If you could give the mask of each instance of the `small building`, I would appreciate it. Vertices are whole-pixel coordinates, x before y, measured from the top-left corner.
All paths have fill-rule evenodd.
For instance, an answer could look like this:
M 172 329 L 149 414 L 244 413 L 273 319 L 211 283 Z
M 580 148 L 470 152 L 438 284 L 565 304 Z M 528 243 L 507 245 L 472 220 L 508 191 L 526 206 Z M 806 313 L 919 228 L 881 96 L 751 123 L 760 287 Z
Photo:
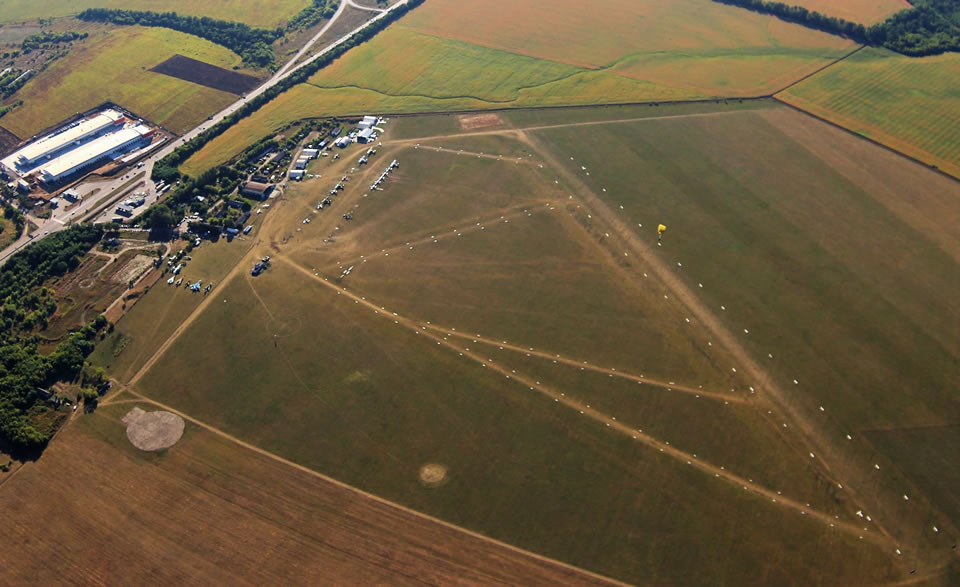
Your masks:
M 51 198 L 49 202 L 50 207 L 56 209 L 59 205 L 59 199 L 57 198 Z
M 330 133 L 330 136 L 335 138 L 339 136 L 342 132 L 342 128 L 338 126 L 338 127 L 334 128 Z
M 301 180 L 303 179 L 305 173 L 303 170 L 295 169 L 289 171 L 289 175 L 290 179 Z
M 225 231 L 228 236 L 233 237 L 238 235 L 239 234 L 239 230 L 235 228 L 226 228 Z
M 266 199 L 272 191 L 275 185 L 264 183 L 251 181 L 247 181 L 242 184 L 240 189 L 240 193 L 245 196 L 255 197 L 261 200 Z
M 253 227 L 252 225 L 247 225 L 242 231 L 244 235 L 248 235 L 251 231 Z
M 372 128 L 366 128 L 357 135 L 357 139 L 358 143 L 365 143 L 370 142 L 376 140 L 377 136 Z
M 17 179 L 17 190 L 27 194 L 31 190 L 29 183 L 22 179 Z
M 309 158 L 301 158 L 296 161 L 294 166 L 296 170 L 304 170 L 309 162 Z
M 377 117 L 373 116 L 364 116 L 362 120 L 358 124 L 358 128 L 362 130 L 368 129 L 376 126 L 377 121 Z
M 61 194 L 63 198 L 70 202 L 78 202 L 81 198 L 80 194 L 74 189 L 72 188 L 65 191 Z
M 335 143 L 335 146 L 342 149 L 348 146 L 352 141 L 348 136 L 339 137 Z
M 319 149 L 307 148 L 301 151 L 300 157 L 303 158 L 305 157 L 310 159 L 314 159 L 318 157 Z

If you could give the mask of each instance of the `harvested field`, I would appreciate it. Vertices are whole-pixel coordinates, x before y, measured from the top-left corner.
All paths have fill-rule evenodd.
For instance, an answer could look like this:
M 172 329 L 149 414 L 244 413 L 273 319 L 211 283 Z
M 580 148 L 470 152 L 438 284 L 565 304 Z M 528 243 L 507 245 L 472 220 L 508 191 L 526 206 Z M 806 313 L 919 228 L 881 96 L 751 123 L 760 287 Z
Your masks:
M 839 2 L 834 0 L 788 0 L 787 4 L 803 7 L 823 14 L 866 25 L 870 25 L 878 23 L 895 13 L 912 7 L 908 0 L 844 0 Z
M 86 111 L 106 101 L 112 101 L 176 133 L 192 128 L 212 113 L 233 101 L 233 95 L 146 70 L 172 56 L 180 54 L 226 68 L 239 64 L 240 58 L 229 50 L 193 36 L 162 28 L 126 27 L 95 35 L 75 45 L 67 56 L 54 62 L 49 68 L 28 82 L 16 95 L 25 103 L 0 119 L 0 125 L 18 136 L 29 137 L 63 120 L 65 114 Z
M 265 3 L 257 0 L 52 0 L 4 0 L 0 5 L 0 22 L 15 22 L 74 15 L 90 7 L 138 10 L 171 11 L 184 15 L 203 16 L 224 20 L 244 22 L 250 25 L 269 28 L 281 24 L 308 4 L 309 0 L 277 0 Z
M 920 58 L 905 57 L 883 49 L 866 48 L 844 61 L 777 95 L 779 99 L 917 159 L 928 165 L 933 165 L 956 177 L 960 177 L 960 104 L 956 98 L 956 80 L 960 72 L 960 55 L 952 54 Z
M 150 69 L 150 71 L 237 95 L 243 94 L 257 87 L 263 81 L 257 77 L 232 71 L 180 55 L 175 55 Z
M 127 283 L 137 278 L 153 264 L 155 257 L 144 255 L 137 255 L 133 257 L 117 271 L 113 273 L 112 280 L 116 283 Z
M 0 508 L 8 515 L 5 576 L 11 583 L 106 582 L 121 575 L 132 583 L 295 583 L 319 575 L 330 581 L 368 584 L 449 583 L 602 584 L 606 581 L 414 514 L 236 444 L 194 425 L 177 445 L 162 453 L 141 453 L 128 444 L 120 418 L 129 410 L 130 403 L 104 407 L 70 424 L 38 462 L 29 464 L 14 479 L 0 486 Z M 77 488 L 84 488 L 82 501 L 76 499 Z

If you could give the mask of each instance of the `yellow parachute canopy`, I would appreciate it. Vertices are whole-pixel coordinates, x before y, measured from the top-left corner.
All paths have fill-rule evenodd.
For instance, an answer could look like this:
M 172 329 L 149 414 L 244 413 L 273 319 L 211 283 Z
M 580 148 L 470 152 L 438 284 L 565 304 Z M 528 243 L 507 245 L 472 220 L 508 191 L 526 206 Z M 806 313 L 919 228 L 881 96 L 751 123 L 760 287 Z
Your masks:
M 661 224 L 658 227 L 658 234 L 663 234 L 666 230 L 667 227 L 665 225 Z

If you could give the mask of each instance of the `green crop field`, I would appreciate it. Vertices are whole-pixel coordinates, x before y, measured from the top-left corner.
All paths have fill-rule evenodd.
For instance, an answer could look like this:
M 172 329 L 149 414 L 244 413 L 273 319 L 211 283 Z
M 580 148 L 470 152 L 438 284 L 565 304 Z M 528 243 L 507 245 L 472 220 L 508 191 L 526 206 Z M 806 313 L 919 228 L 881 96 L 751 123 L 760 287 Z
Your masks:
M 699 0 L 681 0 L 677 2 L 606 0 L 584 11 L 582 4 L 566 0 L 552 3 L 548 11 L 532 0 L 475 4 L 444 0 L 431 0 L 311 78 L 311 87 L 298 87 L 284 94 L 207 145 L 185 163 L 182 170 L 193 175 L 227 160 L 248 142 L 303 116 L 335 116 L 373 112 L 428 112 L 512 107 L 642 102 L 767 95 L 845 55 L 856 47 L 850 41 L 733 7 Z M 604 35 L 588 34 L 603 29 Z
M 853 22 L 871 25 L 882 21 L 893 14 L 900 11 L 910 9 L 912 5 L 906 0 L 846 0 L 839 2 L 832 0 L 788 0 L 787 4 L 803 7 L 822 14 L 839 18 Z
M 90 38 L 72 48 L 69 54 L 30 81 L 15 95 L 25 103 L 6 115 L 0 122 L 4 128 L 23 138 L 31 136 L 75 113 L 95 107 L 105 101 L 112 101 L 176 133 L 191 129 L 213 112 L 232 102 L 236 97 L 226 93 L 147 70 L 174 55 L 179 54 L 229 69 L 240 63 L 240 58 L 225 48 L 193 36 L 165 29 L 155 28 L 127 27 L 110 31 Z
M 0 5 L 0 23 L 26 21 L 38 19 L 74 15 L 88 8 L 106 8 L 140 10 L 151 10 L 157 12 L 173 11 L 183 15 L 204 16 L 223 20 L 244 22 L 253 26 L 268 28 L 279 25 L 306 6 L 310 0 L 276 0 L 269 2 L 263 2 L 256 0 L 202 0 L 198 1 L 180 0 L 4 0 Z
M 719 575 L 741 583 L 791 578 L 805 582 L 889 581 L 905 576 L 917 564 L 932 578 L 949 558 L 953 499 L 935 477 L 936 457 L 904 463 L 914 449 L 878 440 L 875 431 L 954 425 L 956 391 L 948 370 L 960 352 L 945 326 L 957 320 L 949 295 L 957 289 L 960 240 L 952 231 L 957 186 L 940 175 L 771 100 L 740 103 L 507 112 L 395 118 L 388 122 L 383 146 L 367 167 L 351 170 L 361 152 L 356 146 L 310 166 L 317 178 L 290 185 L 269 212 L 250 252 L 213 292 L 152 335 L 133 359 L 117 354 L 122 380 L 137 391 L 286 458 L 378 495 L 504 541 L 630 582 L 697 583 Z M 427 462 L 446 466 L 445 483 L 434 487 L 416 475 Z M 325 211 L 315 207 L 342 174 L 348 186 Z M 393 158 L 401 162 L 379 191 L 367 186 Z M 267 253 L 274 258 L 267 273 L 251 278 L 248 264 Z M 142 302 L 148 309 L 177 294 L 155 287 Z M 125 317 L 116 328 L 135 337 L 139 328 Z M 898 195 L 909 186 L 924 194 L 906 203 Z M 669 226 L 658 248 L 655 226 Z
M 960 110 L 956 82 L 960 69 L 960 56 L 953 54 L 920 58 L 905 57 L 886 50 L 868 48 L 778 95 L 779 99 L 912 156 L 929 165 L 936 165 L 952 175 L 960 177 Z

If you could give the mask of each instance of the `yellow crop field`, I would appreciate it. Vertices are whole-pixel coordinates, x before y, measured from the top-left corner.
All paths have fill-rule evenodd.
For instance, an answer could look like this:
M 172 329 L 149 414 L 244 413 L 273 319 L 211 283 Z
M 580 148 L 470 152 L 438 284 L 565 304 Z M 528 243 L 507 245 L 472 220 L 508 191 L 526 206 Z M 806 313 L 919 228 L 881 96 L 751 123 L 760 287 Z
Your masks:
M 759 48 L 820 49 L 830 51 L 851 47 L 846 40 L 735 7 L 699 0 L 599 0 L 588 5 L 574 0 L 556 0 L 546 5 L 536 0 L 487 0 L 483 2 L 464 2 L 457 0 L 431 0 L 405 18 L 400 25 L 424 33 L 534 57 L 591 68 L 610 66 L 627 56 L 642 54 L 670 54 L 705 50 Z
M 861 134 L 931 165 L 936 165 L 948 173 L 960 177 L 960 103 L 957 99 L 957 80 L 960 75 L 960 55 L 952 54 L 921 58 L 904 57 L 882 49 L 866 49 L 778 95 L 783 101 Z
M 105 101 L 112 101 L 175 132 L 181 132 L 193 127 L 213 112 L 236 99 L 230 94 L 147 70 L 176 53 L 228 69 L 240 63 L 240 58 L 229 50 L 194 36 L 159 28 L 128 27 L 114 30 L 75 46 L 67 56 L 57 61 L 46 70 L 30 81 L 15 96 L 25 104 L 6 115 L 0 122 L 4 128 L 23 138 L 28 137 L 54 124 L 73 113 L 85 111 Z
M 268 28 L 281 24 L 306 6 L 310 0 L 273 0 L 266 2 L 259 0 L 1 0 L 0 5 L 0 22 L 18 22 L 43 18 L 58 17 L 74 15 L 88 8 L 105 8 L 139 10 L 150 10 L 160 12 L 173 11 L 183 15 L 202 16 L 225 20 L 242 22 L 255 26 Z
M 577 105 L 682 100 L 768 95 L 850 52 L 855 47 L 850 41 L 737 8 L 696 0 L 603 0 L 588 10 L 569 0 L 559 0 L 547 10 L 532 0 L 493 0 L 481 4 L 442 0 L 430 0 L 400 21 L 311 77 L 311 89 L 295 88 L 207 145 L 181 168 L 188 173 L 197 173 L 228 160 L 252 141 L 289 122 L 305 116 L 333 116 L 374 112 L 420 112 L 513 107 Z
M 905 0 L 843 0 L 839 1 L 833 0 L 788 0 L 788 4 L 799 6 L 827 15 L 862 24 L 869 25 L 883 21 L 889 16 L 899 11 L 911 8 L 910 4 Z

